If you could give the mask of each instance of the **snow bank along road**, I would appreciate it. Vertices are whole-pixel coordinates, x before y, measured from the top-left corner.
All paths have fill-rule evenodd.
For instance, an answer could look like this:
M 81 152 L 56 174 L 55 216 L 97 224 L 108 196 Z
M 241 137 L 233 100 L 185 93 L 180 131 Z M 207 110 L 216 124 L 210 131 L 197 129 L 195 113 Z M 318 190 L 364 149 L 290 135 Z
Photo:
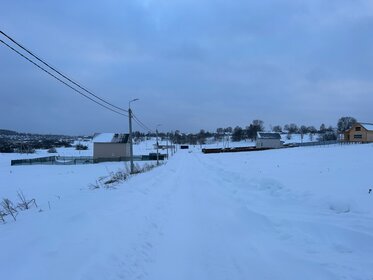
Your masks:
M 30 211 L 20 214 L 17 221 L 0 225 L 0 274 L 3 279 L 243 279 L 373 279 L 373 197 L 367 193 L 373 181 L 369 177 L 373 152 L 373 145 L 350 147 L 301 148 L 250 153 L 204 155 L 197 151 L 179 151 L 167 164 L 145 174 L 135 176 L 114 190 L 89 190 L 86 186 L 107 169 L 116 169 L 118 165 L 67 166 L 35 166 L 13 167 L 0 173 L 2 181 L 9 189 L 0 190 L 2 196 L 28 183 L 34 187 L 24 189 L 25 194 L 37 198 L 44 212 Z M 51 209 L 45 205 L 54 196 Z

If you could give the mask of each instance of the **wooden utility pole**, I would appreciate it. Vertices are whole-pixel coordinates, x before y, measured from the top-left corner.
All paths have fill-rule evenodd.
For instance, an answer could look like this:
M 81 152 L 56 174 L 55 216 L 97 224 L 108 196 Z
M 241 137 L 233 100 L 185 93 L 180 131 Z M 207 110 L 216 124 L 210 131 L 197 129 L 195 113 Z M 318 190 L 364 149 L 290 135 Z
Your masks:
M 158 131 L 156 128 L 156 143 L 157 157 L 157 165 L 159 165 L 159 154 L 158 150 L 159 146 L 158 139 Z
M 131 174 L 134 173 L 134 169 L 133 154 L 133 149 L 132 132 L 132 111 L 129 107 L 128 114 L 129 112 L 129 133 L 130 151 L 130 170 Z
M 129 134 L 130 152 L 130 170 L 131 174 L 133 174 L 135 170 L 134 171 L 133 153 L 133 147 L 132 130 L 132 111 L 130 107 L 131 102 L 133 102 L 138 100 L 137 98 L 130 101 L 129 102 L 129 107 L 128 111 L 129 117 Z
M 169 143 L 169 139 L 167 138 L 166 142 L 167 152 L 167 160 L 169 157 L 169 146 L 168 148 Z

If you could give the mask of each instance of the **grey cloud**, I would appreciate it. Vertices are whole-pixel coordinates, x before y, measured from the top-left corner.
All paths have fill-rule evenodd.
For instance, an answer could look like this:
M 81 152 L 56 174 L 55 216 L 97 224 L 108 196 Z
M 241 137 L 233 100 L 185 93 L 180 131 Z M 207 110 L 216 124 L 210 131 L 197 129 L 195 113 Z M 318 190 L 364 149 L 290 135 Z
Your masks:
M 163 122 L 163 129 L 198 130 L 202 128 L 212 129 L 227 125 L 245 125 L 255 118 L 263 119 L 267 125 L 297 121 L 317 125 L 321 122 L 334 124 L 337 118 L 350 113 L 369 122 L 368 104 L 373 101 L 369 80 L 373 72 L 372 65 L 372 4 L 368 1 L 294 1 L 188 1 L 184 0 L 166 1 L 66 1 L 60 2 L 42 1 L 32 2 L 26 0 L 6 3 L 0 13 L 3 29 L 50 62 L 100 95 L 122 106 L 127 106 L 127 101 L 135 96 L 141 99 L 134 107 L 145 123 L 152 125 Z M 0 116 L 3 126 L 20 130 L 47 132 L 55 131 L 76 134 L 127 129 L 125 120 L 95 106 L 56 82 L 0 45 L 1 96 L 2 100 Z M 46 111 L 49 118 L 43 118 L 40 111 Z M 358 101 L 355 97 L 364 97 L 364 102 Z

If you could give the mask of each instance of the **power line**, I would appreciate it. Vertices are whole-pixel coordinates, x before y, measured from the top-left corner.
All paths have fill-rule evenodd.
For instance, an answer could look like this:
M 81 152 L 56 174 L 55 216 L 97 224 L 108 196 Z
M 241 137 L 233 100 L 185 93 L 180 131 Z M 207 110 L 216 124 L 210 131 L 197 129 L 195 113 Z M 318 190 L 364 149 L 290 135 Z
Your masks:
M 148 128 L 144 126 L 136 119 L 133 120 L 141 127 L 139 128 L 141 128 L 145 130 L 146 131 L 152 132 L 152 131 L 148 129 Z
M 132 113 L 132 115 L 134 119 L 136 122 L 137 123 L 143 128 L 146 130 L 147 130 L 151 132 L 152 132 L 154 131 L 147 126 L 140 120 L 139 119 L 137 116 Z
M 128 110 L 126 110 L 111 103 L 98 96 L 78 83 L 73 80 L 62 73 L 54 67 L 47 63 L 25 47 L 23 46 L 11 37 L 2 31 L 0 29 L 0 34 L 4 35 L 7 38 L 19 47 L 28 53 L 37 60 L 45 65 L 49 68 L 54 71 L 67 80 L 79 88 L 92 96 L 93 96 L 106 104 L 116 109 L 124 112 L 128 112 Z M 1 42 L 5 44 L 3 41 Z
M 111 111 L 121 115 L 124 116 L 128 117 L 128 115 L 124 114 L 113 109 L 101 103 L 87 95 L 80 91 L 61 79 L 49 71 L 45 69 L 29 58 L 2 40 L 0 38 L 0 42 L 2 43 L 10 49 L 15 52 L 22 57 L 27 60 L 31 63 L 57 80 L 76 92 L 90 100 L 99 105 Z
M 151 129 L 140 120 L 137 116 L 133 114 L 133 116 L 136 122 L 141 126 L 147 130 L 151 132 L 153 132 L 153 130 Z

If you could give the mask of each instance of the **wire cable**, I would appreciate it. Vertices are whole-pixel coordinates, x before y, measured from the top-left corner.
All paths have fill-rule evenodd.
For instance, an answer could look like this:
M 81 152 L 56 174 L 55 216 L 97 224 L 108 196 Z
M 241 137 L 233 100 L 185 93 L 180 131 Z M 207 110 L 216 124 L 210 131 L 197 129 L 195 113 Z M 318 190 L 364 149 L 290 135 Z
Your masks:
M 139 119 L 136 115 L 132 114 L 137 123 L 147 130 L 152 132 L 154 131 L 147 126 L 140 120 Z
M 101 103 L 87 95 L 80 91 L 61 79 L 49 71 L 45 69 L 29 58 L 8 44 L 2 40 L 0 38 L 0 42 L 2 43 L 10 49 L 15 52 L 22 57 L 27 60 L 34 65 L 57 80 L 76 92 L 90 100 L 99 105 L 107 109 L 120 115 L 128 117 L 128 115 L 124 114 L 113 109 Z
M 147 126 L 140 120 L 139 119 L 137 116 L 132 113 L 133 118 L 140 126 L 146 130 L 150 131 L 151 132 L 155 132 Z
M 11 37 L 2 31 L 0 29 L 0 34 L 4 35 L 7 38 L 19 47 L 28 53 L 40 62 L 47 66 L 49 68 L 54 71 L 67 80 L 79 88 L 92 96 L 93 96 L 106 104 L 116 109 L 124 112 L 128 112 L 128 110 L 126 110 L 111 103 L 98 96 L 78 83 L 73 80 L 62 73 L 54 67 L 47 63 L 25 47 L 23 46 Z
M 142 128 L 144 131 L 151 132 L 148 128 L 143 126 L 137 119 L 132 119 L 140 126 L 140 130 Z

